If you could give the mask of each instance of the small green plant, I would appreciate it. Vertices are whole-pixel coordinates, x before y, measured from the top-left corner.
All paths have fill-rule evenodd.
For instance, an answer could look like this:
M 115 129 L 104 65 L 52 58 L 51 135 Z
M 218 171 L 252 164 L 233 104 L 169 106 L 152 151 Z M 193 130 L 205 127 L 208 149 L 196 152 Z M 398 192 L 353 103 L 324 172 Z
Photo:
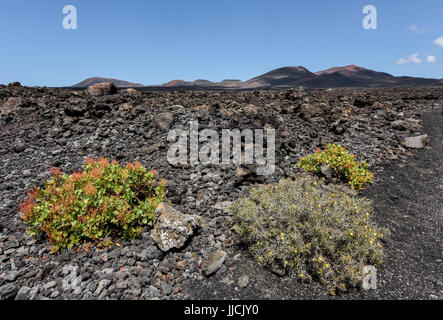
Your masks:
M 324 151 L 316 150 L 316 152 L 300 159 L 300 160 L 296 165 L 303 170 L 308 172 L 319 173 L 321 165 L 327 165 L 340 177 L 346 180 L 353 189 L 362 189 L 366 185 L 373 182 L 373 174 L 368 169 L 368 165 L 365 161 L 358 163 L 355 159 L 355 155 L 350 154 L 347 152 L 345 147 L 334 144 L 328 144 Z
M 51 169 L 51 178 L 47 180 L 42 188 L 35 188 L 28 193 L 28 197 L 20 204 L 20 211 L 31 235 L 35 236 L 44 232 L 52 245 L 53 252 L 66 247 L 70 248 L 75 245 L 84 242 L 100 242 L 106 237 L 131 239 L 138 236 L 142 231 L 144 226 L 152 225 L 157 205 L 164 200 L 166 190 L 163 182 L 158 183 L 155 171 L 149 171 L 137 161 L 133 163 L 127 163 L 124 168 L 117 162 L 102 158 L 95 159 L 87 158 L 83 172 L 77 172 L 70 175 L 62 173 L 58 168 Z
M 242 242 L 249 250 L 259 265 L 278 269 L 282 268 L 291 275 L 305 281 L 315 279 L 326 285 L 330 293 L 334 294 L 338 291 L 345 291 L 351 287 L 358 287 L 362 284 L 363 268 L 367 265 L 379 265 L 383 259 L 383 249 L 380 241 L 387 232 L 372 222 L 372 204 L 370 200 L 358 198 L 355 191 L 339 185 L 325 185 L 319 178 L 302 174 L 295 181 L 283 180 L 273 185 L 259 185 L 252 188 L 249 195 L 236 201 L 230 208 L 235 216 L 234 229 Z

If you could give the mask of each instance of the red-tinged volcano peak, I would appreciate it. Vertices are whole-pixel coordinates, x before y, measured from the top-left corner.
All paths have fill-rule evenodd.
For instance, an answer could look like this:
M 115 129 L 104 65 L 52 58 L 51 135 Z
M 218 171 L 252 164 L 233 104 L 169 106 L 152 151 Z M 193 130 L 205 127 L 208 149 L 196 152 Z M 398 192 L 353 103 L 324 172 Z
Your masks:
M 343 68 L 350 70 L 353 69 L 365 69 L 356 65 L 352 64 L 353 65 L 344 66 Z
M 362 71 L 366 70 L 366 69 L 356 65 L 352 64 L 353 65 L 349 65 L 341 67 L 333 67 L 326 70 L 315 72 L 315 74 L 319 75 L 326 74 L 330 74 L 335 72 L 346 71 Z
M 164 84 L 163 85 L 163 86 L 170 87 L 181 85 L 186 82 L 183 80 L 172 80 Z
M 353 64 L 351 65 L 345 66 L 340 68 L 339 66 L 337 69 L 349 70 L 352 71 L 356 70 L 357 71 L 368 70 L 364 68 Z
M 138 83 L 134 83 L 122 80 L 111 78 L 96 77 L 93 77 L 86 79 L 72 86 L 72 87 L 81 88 L 85 88 L 92 85 L 100 83 L 108 82 L 112 82 L 115 86 L 120 88 L 139 87 L 143 87 L 143 84 Z

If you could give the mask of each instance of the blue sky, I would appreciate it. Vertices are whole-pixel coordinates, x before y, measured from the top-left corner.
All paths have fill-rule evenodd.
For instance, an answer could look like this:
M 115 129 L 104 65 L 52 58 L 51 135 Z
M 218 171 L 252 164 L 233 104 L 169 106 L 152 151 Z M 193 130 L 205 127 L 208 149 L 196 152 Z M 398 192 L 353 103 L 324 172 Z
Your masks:
M 339 0 L 335 1 L 315 0 L 306 1 L 288 0 L 198 0 L 159 1 L 143 0 L 108 1 L 102 0 L 47 0 L 43 1 L 21 0 L 0 0 L 0 84 L 19 80 L 23 85 L 58 86 L 71 85 L 92 76 L 110 77 L 146 84 L 159 84 L 175 79 L 193 80 L 201 78 L 216 81 L 227 79 L 248 79 L 279 67 L 301 65 L 312 71 L 352 64 L 397 75 L 443 78 L 443 0 Z M 62 23 L 64 16 L 62 10 L 65 5 L 73 5 L 77 8 L 78 30 L 64 30 Z M 363 9 L 367 4 L 377 7 L 377 30 L 366 30 L 362 27 Z

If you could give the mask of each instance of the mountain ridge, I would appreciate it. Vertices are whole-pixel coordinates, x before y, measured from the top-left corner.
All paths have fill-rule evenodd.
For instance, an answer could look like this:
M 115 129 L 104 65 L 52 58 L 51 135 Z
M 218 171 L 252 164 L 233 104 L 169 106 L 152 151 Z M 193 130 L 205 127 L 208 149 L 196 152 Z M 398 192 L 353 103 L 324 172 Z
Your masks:
M 311 88 L 366 87 L 372 88 L 385 87 L 391 87 L 432 86 L 439 86 L 443 85 L 443 79 L 436 79 L 415 77 L 399 76 L 394 76 L 388 73 L 371 70 L 352 64 L 346 66 L 336 67 L 332 67 L 328 69 L 313 72 L 302 66 L 290 66 L 274 69 L 261 75 L 252 78 L 244 82 L 236 79 L 226 79 L 219 82 L 214 82 L 203 79 L 198 79 L 194 81 L 190 81 L 175 79 L 163 84 L 143 86 L 142 84 L 133 83 L 116 79 L 96 77 L 89 78 L 71 87 L 86 87 L 93 84 L 103 82 L 111 82 L 119 88 L 137 87 L 158 88 L 229 89 L 263 89 L 267 88 L 278 89 L 282 89 L 297 86 L 303 86 Z
M 72 86 L 72 87 L 79 88 L 85 88 L 94 84 L 96 84 L 106 82 L 111 82 L 117 87 L 121 88 L 138 87 L 144 87 L 144 85 L 139 83 L 134 83 L 122 80 L 112 78 L 96 77 L 90 77 Z

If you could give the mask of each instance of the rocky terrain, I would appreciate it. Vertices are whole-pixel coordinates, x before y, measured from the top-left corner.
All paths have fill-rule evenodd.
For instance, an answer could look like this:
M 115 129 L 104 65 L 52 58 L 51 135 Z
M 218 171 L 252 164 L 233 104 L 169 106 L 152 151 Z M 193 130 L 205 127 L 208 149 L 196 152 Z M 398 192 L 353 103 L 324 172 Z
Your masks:
M 95 77 L 91 77 L 71 86 L 74 88 L 86 88 L 95 84 L 102 83 L 111 82 L 117 87 L 121 88 L 138 87 L 143 87 L 143 84 L 130 82 L 111 78 Z
M 214 82 L 203 79 L 198 79 L 194 81 L 174 80 L 168 82 L 161 85 L 149 85 L 144 87 L 145 90 L 177 90 L 181 89 L 204 90 L 243 90 L 274 89 L 287 89 L 296 86 L 302 86 L 310 88 L 331 88 L 358 87 L 373 88 L 396 87 L 443 86 L 443 79 L 434 79 L 400 76 L 394 76 L 388 73 L 371 70 L 355 65 L 349 65 L 341 67 L 334 67 L 324 70 L 316 72 L 312 72 L 301 66 L 294 66 L 278 68 L 243 82 L 242 80 L 228 79 L 218 82 Z M 117 87 L 121 88 L 136 87 L 143 87 L 143 85 L 115 79 L 92 77 L 72 86 L 75 88 L 85 88 L 96 83 L 111 82 Z
M 273 182 L 285 177 L 292 177 L 299 171 L 295 165 L 299 158 L 331 142 L 342 144 L 361 161 L 366 159 L 375 175 L 374 185 L 363 192 L 374 199 L 378 224 L 391 228 L 393 234 L 386 244 L 387 260 L 379 271 L 379 289 L 372 291 L 351 291 L 337 299 L 369 298 L 374 299 L 442 299 L 441 246 L 441 224 L 443 184 L 441 159 L 443 88 L 391 89 L 360 89 L 237 91 L 137 91 L 133 89 L 83 91 L 68 89 L 30 88 L 13 83 L 0 89 L 0 299 L 7 299 L 274 299 L 329 299 L 328 292 L 317 283 L 306 284 L 258 267 L 238 244 L 238 240 L 231 230 L 232 218 L 226 210 L 227 205 L 246 192 L 252 184 Z M 139 240 L 119 241 L 112 248 L 101 249 L 94 246 L 50 254 L 48 244 L 43 237 L 34 239 L 27 235 L 17 207 L 31 187 L 42 184 L 50 175 L 49 167 L 58 167 L 69 174 L 82 168 L 85 158 L 92 156 L 105 156 L 122 162 L 138 160 L 167 180 L 168 197 L 174 210 L 164 213 L 186 217 L 195 215 L 194 232 L 188 234 L 182 247 L 169 249 L 158 245 L 148 229 Z M 223 129 L 276 128 L 276 170 L 271 176 L 257 176 L 248 168 L 240 169 L 234 165 L 170 165 L 167 160 L 169 129 L 179 128 L 189 130 L 190 120 L 199 120 L 199 128 Z

